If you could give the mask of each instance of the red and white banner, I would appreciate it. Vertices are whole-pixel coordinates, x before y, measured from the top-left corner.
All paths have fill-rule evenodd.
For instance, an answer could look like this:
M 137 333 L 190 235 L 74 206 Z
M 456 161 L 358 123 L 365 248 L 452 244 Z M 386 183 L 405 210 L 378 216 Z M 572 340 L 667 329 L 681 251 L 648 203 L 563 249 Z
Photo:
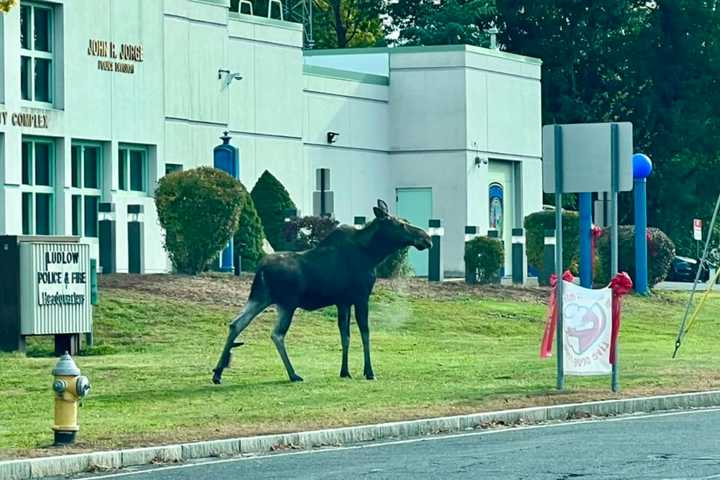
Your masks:
M 586 289 L 572 283 L 574 277 L 567 271 L 563 276 L 563 359 L 564 373 L 568 375 L 600 375 L 610 373 L 615 359 L 615 353 L 620 326 L 622 296 L 628 293 L 632 287 L 632 281 L 626 273 L 619 273 L 606 289 Z M 552 290 L 550 298 L 549 313 L 541 346 L 540 358 L 548 358 L 551 354 L 553 339 L 557 324 L 556 305 L 556 279 L 554 275 L 551 279 Z

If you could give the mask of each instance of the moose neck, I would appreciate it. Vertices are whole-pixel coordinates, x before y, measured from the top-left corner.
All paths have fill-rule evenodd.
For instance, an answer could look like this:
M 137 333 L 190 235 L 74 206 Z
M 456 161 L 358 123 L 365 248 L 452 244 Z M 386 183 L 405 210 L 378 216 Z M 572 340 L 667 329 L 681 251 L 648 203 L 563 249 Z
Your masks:
M 372 269 L 380 263 L 391 254 L 400 249 L 403 245 L 398 245 L 385 241 L 379 234 L 379 226 L 376 222 L 372 222 L 357 232 L 364 251 L 370 260 Z

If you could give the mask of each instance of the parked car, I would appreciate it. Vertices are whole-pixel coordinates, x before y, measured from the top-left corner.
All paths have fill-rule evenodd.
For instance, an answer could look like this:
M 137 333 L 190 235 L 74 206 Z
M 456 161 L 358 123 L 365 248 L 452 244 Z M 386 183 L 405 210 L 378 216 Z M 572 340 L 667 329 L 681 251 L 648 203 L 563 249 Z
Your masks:
M 693 282 L 697 273 L 698 261 L 687 257 L 675 256 L 672 261 L 670 270 L 666 279 L 667 281 L 688 282 Z M 709 272 L 707 269 L 703 269 L 700 276 L 700 281 L 706 282 L 709 278 Z

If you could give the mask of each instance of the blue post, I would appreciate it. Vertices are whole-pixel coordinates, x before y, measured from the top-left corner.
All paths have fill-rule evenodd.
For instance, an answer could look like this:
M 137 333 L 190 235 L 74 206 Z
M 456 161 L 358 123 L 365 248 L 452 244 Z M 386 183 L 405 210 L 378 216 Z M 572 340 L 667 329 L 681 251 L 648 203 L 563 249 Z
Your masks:
M 592 288 L 592 253 L 591 249 L 592 207 L 592 198 L 591 193 L 579 193 L 579 200 L 580 217 L 579 226 L 580 274 L 580 282 L 582 287 L 587 288 Z
M 635 250 L 635 272 L 634 285 L 636 293 L 643 295 L 649 294 L 648 277 L 647 236 L 646 238 L 647 218 L 646 179 L 652 171 L 652 162 L 646 155 L 640 153 L 633 155 L 634 189 L 633 194 L 634 198 Z
M 226 130 L 221 138 L 222 144 L 215 147 L 213 151 L 214 167 L 227 173 L 238 180 L 239 177 L 239 154 L 237 149 L 229 144 L 231 138 Z M 225 248 L 221 253 L 218 266 L 220 271 L 229 272 L 234 272 L 234 248 L 232 237 Z

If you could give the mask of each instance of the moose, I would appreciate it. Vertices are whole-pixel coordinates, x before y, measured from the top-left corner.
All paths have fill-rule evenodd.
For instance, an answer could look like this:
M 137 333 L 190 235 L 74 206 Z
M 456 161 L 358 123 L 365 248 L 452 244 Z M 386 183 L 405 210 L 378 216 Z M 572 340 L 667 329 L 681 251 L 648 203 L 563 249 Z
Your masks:
M 235 340 L 261 312 L 271 305 L 276 305 L 278 314 L 277 322 L 271 336 L 291 381 L 298 382 L 303 380 L 295 371 L 287 354 L 284 339 L 292 321 L 295 310 L 299 308 L 310 311 L 334 305 L 337 307 L 338 321 L 342 350 L 341 377 L 350 378 L 348 363 L 351 310 L 353 306 L 362 341 L 364 354 L 364 377 L 369 380 L 374 379 L 370 356 L 368 310 L 369 298 L 375 283 L 375 267 L 389 255 L 402 248 L 412 246 L 421 251 L 433 246 L 429 235 L 423 230 L 391 215 L 385 202 L 379 199 L 374 209 L 375 218 L 360 230 L 344 225 L 334 230 L 314 248 L 301 252 L 284 252 L 267 255 L 259 264 L 247 303 L 234 321 L 230 324 L 228 336 L 213 375 L 213 383 L 221 384 L 223 370 L 229 366 L 231 350 L 243 344 Z

